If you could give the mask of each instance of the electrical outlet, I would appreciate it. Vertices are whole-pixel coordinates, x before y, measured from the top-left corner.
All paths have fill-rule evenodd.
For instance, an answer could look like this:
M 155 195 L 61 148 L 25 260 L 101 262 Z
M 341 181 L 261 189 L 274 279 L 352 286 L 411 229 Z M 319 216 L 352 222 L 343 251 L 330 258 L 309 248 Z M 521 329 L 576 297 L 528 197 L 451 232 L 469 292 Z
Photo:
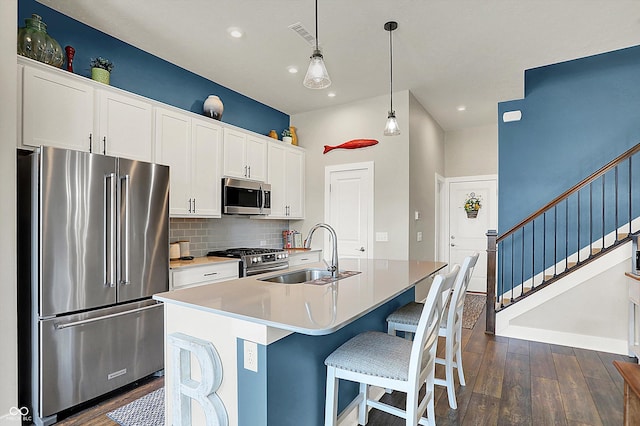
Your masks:
M 258 372 L 258 354 L 257 343 L 244 340 L 244 368 L 251 371 Z
M 420 242 L 422 241 L 423 237 L 423 235 L 421 231 L 418 231 L 417 234 L 417 241 Z

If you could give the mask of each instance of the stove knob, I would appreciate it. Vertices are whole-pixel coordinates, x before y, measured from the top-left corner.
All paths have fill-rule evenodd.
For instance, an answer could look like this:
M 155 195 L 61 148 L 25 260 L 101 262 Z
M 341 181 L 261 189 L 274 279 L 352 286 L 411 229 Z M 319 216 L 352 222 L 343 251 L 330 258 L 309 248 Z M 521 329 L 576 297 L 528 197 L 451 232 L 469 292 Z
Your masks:
M 253 263 L 258 263 L 260 260 L 260 258 L 256 257 L 255 257 L 252 259 Z

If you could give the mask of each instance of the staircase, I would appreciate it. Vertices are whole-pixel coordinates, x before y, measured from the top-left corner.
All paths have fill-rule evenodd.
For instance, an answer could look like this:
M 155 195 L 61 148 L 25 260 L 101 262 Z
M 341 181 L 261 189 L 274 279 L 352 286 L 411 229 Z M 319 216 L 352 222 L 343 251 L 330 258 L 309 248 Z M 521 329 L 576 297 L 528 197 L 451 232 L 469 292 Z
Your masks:
M 633 233 L 640 228 L 640 145 L 638 144 L 568 190 L 500 236 L 494 231 L 488 231 L 487 286 L 487 310 L 486 333 L 495 334 L 497 313 L 508 309 L 554 283 L 568 278 L 572 274 L 603 258 L 623 245 L 627 247 Z M 628 247 L 623 253 L 628 258 L 631 251 Z M 591 273 L 597 270 L 591 268 Z

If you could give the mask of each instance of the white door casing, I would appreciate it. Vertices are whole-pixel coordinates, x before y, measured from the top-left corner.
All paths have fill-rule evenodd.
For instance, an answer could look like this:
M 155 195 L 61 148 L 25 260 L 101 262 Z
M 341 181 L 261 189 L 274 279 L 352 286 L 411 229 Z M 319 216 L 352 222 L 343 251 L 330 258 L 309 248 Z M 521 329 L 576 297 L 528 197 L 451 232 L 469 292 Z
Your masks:
M 462 264 L 463 258 L 477 251 L 480 256 L 469 285 L 468 290 L 474 292 L 486 292 L 487 241 L 486 232 L 490 229 L 497 229 L 497 178 L 493 176 L 476 176 L 472 177 L 451 178 L 446 179 L 445 192 L 442 198 L 447 212 L 446 217 L 443 243 L 448 245 L 448 265 Z M 481 207 L 475 218 L 468 217 L 464 207 L 465 202 L 473 193 L 481 202 Z
M 374 186 L 374 162 L 364 162 L 325 167 L 325 222 L 334 227 L 338 238 L 338 250 L 339 258 L 373 258 Z M 329 235 L 325 232 L 324 246 L 326 255 L 329 251 Z

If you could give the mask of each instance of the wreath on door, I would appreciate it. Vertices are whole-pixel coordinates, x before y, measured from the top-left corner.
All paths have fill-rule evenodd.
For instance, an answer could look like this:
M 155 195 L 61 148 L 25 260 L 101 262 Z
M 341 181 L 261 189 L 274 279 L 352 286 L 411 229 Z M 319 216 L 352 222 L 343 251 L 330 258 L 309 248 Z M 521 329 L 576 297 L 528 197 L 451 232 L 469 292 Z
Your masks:
M 467 195 L 467 198 L 464 205 L 464 208 L 468 218 L 476 218 L 479 210 L 482 206 L 480 196 L 476 196 L 475 192 L 471 192 L 471 193 Z

